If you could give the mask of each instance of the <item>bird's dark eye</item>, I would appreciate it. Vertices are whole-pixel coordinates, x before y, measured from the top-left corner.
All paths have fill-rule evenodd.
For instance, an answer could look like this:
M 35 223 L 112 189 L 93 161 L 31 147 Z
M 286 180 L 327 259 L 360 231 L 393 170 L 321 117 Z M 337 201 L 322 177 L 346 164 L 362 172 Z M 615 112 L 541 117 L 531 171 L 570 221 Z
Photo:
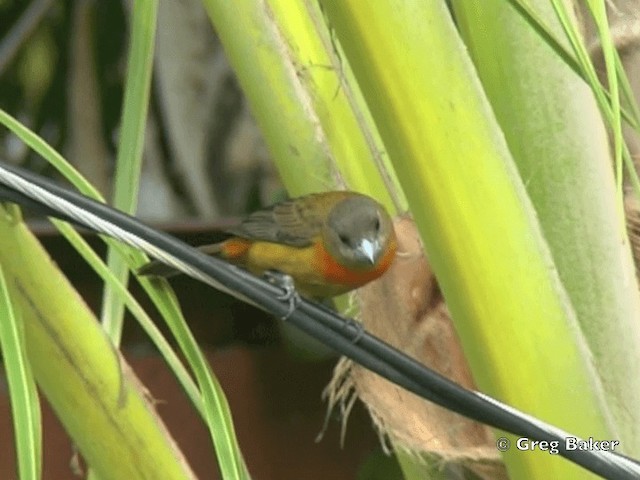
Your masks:
M 381 227 L 379 218 L 377 218 L 375 219 L 374 228 L 376 232 L 380 231 L 380 227 Z
M 346 235 L 342 234 L 339 235 L 339 239 L 344 245 L 348 246 L 350 245 L 350 241 L 348 237 Z

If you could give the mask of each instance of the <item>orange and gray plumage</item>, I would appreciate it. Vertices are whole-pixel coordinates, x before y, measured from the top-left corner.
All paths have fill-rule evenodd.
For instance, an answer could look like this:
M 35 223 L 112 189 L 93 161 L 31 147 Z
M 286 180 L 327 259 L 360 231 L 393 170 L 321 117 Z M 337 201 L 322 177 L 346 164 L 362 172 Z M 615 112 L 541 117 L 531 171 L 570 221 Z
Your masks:
M 277 271 L 292 277 L 297 290 L 304 296 L 319 298 L 333 297 L 360 287 L 382 275 L 394 261 L 396 250 L 396 239 L 391 219 L 383 206 L 368 196 L 352 192 L 336 191 L 312 194 L 288 200 L 250 214 L 237 226 L 229 230 L 230 238 L 219 243 L 198 247 L 205 253 L 213 255 L 245 268 L 256 275 L 262 275 L 268 271 Z M 141 268 L 140 273 L 165 276 L 172 272 L 159 262 L 152 262 Z

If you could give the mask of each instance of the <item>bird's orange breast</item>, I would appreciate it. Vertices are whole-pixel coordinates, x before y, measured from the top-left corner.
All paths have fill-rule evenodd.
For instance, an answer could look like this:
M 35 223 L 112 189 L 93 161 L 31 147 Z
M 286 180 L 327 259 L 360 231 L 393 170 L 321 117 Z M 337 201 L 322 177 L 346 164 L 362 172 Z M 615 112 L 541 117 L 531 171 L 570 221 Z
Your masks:
M 391 238 L 387 245 L 383 254 L 379 261 L 374 265 L 369 268 L 363 269 L 354 269 L 342 264 L 325 248 L 324 244 L 320 242 L 315 245 L 315 253 L 317 265 L 321 272 L 323 277 L 327 282 L 348 287 L 345 291 L 357 288 L 379 277 L 389 268 L 395 257 L 396 249 L 397 248 L 395 238 Z

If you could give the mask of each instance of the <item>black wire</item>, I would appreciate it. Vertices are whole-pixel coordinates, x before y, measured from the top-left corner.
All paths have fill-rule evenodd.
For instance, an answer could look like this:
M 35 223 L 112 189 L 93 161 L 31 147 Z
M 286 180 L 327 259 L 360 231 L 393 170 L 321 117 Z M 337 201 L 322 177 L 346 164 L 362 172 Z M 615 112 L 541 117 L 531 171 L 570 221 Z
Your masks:
M 394 383 L 445 408 L 512 434 L 535 440 L 558 441 L 559 454 L 585 468 L 606 478 L 626 480 L 640 478 L 618 463 L 612 463 L 612 459 L 588 450 L 567 450 L 564 433 L 537 424 L 474 392 L 467 390 L 402 353 L 381 340 L 361 330 L 353 320 L 344 317 L 317 303 L 301 299 L 291 313 L 289 302 L 280 300 L 282 289 L 241 269 L 214 257 L 208 256 L 172 237 L 145 225 L 135 218 L 62 187 L 47 179 L 16 167 L 0 163 L 0 192 L 0 197 L 38 209 L 44 209 L 46 214 L 79 223 L 70 213 L 64 212 L 15 190 L 7 184 L 1 173 L 3 168 L 97 216 L 109 223 L 117 226 L 167 252 L 221 283 L 240 297 L 245 297 L 260 308 L 288 321 L 311 336 L 358 363 Z M 611 452 L 614 456 L 627 459 L 621 455 Z M 91 224 L 83 227 L 96 230 Z
M 84 225 L 79 224 L 72 218 L 55 209 L 51 208 L 4 185 L 0 185 L 0 199 L 5 202 L 9 202 L 18 204 L 24 208 L 45 216 L 54 217 L 84 228 Z

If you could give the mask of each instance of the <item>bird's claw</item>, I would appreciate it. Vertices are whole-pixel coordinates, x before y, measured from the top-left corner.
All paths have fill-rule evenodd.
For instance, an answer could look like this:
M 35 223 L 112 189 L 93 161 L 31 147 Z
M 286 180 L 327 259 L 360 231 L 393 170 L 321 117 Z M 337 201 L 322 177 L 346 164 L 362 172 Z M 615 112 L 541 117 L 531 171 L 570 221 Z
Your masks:
M 264 274 L 265 279 L 269 282 L 283 289 L 283 293 L 279 294 L 276 298 L 281 301 L 288 302 L 289 308 L 282 320 L 287 320 L 296 308 L 300 301 L 300 296 L 295 287 L 294 281 L 291 276 L 275 270 L 267 270 Z

